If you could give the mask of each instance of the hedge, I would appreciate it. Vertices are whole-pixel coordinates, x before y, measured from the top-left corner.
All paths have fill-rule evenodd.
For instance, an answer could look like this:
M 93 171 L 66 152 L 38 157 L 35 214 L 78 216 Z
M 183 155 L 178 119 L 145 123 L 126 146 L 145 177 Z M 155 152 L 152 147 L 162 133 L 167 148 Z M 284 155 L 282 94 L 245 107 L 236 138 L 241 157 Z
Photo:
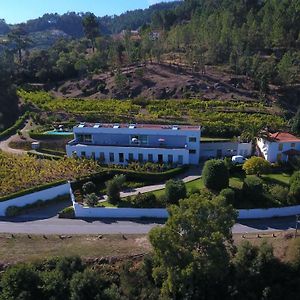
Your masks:
M 2 132 L 0 134 L 0 140 L 2 140 L 10 136 L 15 134 L 20 129 L 24 126 L 25 121 L 27 120 L 29 116 L 29 112 L 27 110 L 23 115 L 19 117 L 19 118 L 13 125 Z
M 159 173 L 143 172 L 138 172 L 134 170 L 118 169 L 112 169 L 106 168 L 102 171 L 94 174 L 79 178 L 72 182 L 72 188 L 76 189 L 80 188 L 85 182 L 90 181 L 97 183 L 98 182 L 102 182 L 106 181 L 110 179 L 116 175 L 122 174 L 126 175 L 126 179 L 134 181 L 135 180 L 140 181 L 144 181 L 153 183 L 157 183 L 173 178 L 173 177 L 182 173 L 188 169 L 188 166 L 182 166 L 184 167 L 179 167 L 163 172 Z
M 55 150 L 46 148 L 40 148 L 38 152 L 47 154 L 57 156 L 65 156 L 66 154 L 66 152 L 60 151 Z
M 31 131 L 30 130 L 29 135 L 32 139 L 39 140 L 52 140 L 65 139 L 69 139 L 74 137 L 73 133 L 69 135 L 62 135 L 46 134 L 39 132 Z
M 53 199 L 45 201 L 43 200 L 38 200 L 35 202 L 31 204 L 27 204 L 27 205 L 21 207 L 17 206 L 10 206 L 7 208 L 5 213 L 6 217 L 12 217 L 27 213 L 34 209 L 45 207 L 46 207 L 55 203 L 59 203 L 60 202 L 68 199 L 69 198 L 69 194 L 66 195 L 58 196 Z
M 38 152 L 34 150 L 30 150 L 32 151 L 28 151 L 27 153 L 29 156 L 33 156 L 40 159 L 50 159 L 59 160 L 63 158 L 60 156 L 54 155 L 43 153 Z
M 49 183 L 35 187 L 19 191 L 5 196 L 0 197 L 0 202 L 8 201 L 9 200 L 19 197 L 37 192 L 50 188 L 58 186 L 66 183 L 68 181 L 64 180 L 60 180 L 55 182 Z

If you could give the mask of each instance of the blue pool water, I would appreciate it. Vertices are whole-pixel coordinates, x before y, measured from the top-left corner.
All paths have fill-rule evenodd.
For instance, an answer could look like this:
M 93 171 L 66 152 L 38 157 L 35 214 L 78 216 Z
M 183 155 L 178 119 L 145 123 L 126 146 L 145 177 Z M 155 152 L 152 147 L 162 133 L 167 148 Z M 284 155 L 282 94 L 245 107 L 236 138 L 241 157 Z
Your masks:
M 73 132 L 67 132 L 52 130 L 54 131 L 50 131 L 44 132 L 44 134 L 51 135 L 68 135 L 68 136 L 73 134 Z

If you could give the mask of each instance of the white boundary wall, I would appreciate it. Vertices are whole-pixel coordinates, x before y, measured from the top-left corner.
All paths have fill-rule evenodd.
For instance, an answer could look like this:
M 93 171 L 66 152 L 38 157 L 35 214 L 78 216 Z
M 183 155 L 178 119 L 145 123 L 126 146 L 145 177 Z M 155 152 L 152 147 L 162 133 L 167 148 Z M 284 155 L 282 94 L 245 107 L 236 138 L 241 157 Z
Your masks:
M 70 191 L 70 183 L 66 183 L 61 185 L 56 186 L 43 190 L 29 194 L 19 197 L 11 199 L 6 201 L 0 202 L 0 216 L 5 216 L 6 209 L 11 206 L 15 206 L 22 207 L 28 204 L 32 204 L 37 201 L 40 200 L 46 201 L 51 200 L 57 197 L 58 196 L 67 195 Z
M 300 205 L 296 206 L 293 206 L 277 208 L 259 209 L 243 209 L 239 210 L 239 212 L 238 219 L 242 220 L 243 219 L 262 219 L 266 218 L 282 217 L 293 216 L 299 214 L 300 214 Z
M 167 218 L 168 214 L 167 210 L 163 208 L 159 209 L 153 208 L 145 208 L 141 209 L 137 208 L 95 208 L 85 207 L 80 204 L 75 202 L 75 198 L 71 188 L 70 193 L 73 204 L 74 211 L 77 218 L 139 218 L 147 217 L 148 218 Z M 294 206 L 278 208 L 258 209 L 242 209 L 238 210 L 238 220 L 249 219 L 261 219 L 279 217 L 293 216 L 300 213 L 300 205 Z

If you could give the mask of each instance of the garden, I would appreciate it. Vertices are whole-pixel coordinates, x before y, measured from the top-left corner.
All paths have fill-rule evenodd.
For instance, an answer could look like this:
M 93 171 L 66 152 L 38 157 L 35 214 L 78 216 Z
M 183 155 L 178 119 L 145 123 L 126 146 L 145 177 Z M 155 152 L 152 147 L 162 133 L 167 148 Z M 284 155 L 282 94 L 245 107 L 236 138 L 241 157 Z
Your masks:
M 221 160 L 213 160 L 207 161 L 204 167 L 202 177 L 196 180 L 185 183 L 181 180 L 171 179 L 165 180 L 166 184 L 164 189 L 159 190 L 143 194 L 139 193 L 133 196 L 121 197 L 121 192 L 126 191 L 131 183 L 124 174 L 117 174 L 106 181 L 102 181 L 101 189 L 91 181 L 86 182 L 75 190 L 76 201 L 90 207 L 123 207 L 146 208 L 164 208 L 174 204 L 178 204 L 180 199 L 187 198 L 194 194 L 212 199 L 217 196 L 225 199 L 227 203 L 231 204 L 237 209 L 269 208 L 296 205 L 300 203 L 300 172 L 294 172 L 289 168 L 281 166 L 275 166 L 270 164 L 261 158 L 253 157 L 242 166 L 233 165 L 229 159 Z M 140 185 L 146 185 L 146 182 Z

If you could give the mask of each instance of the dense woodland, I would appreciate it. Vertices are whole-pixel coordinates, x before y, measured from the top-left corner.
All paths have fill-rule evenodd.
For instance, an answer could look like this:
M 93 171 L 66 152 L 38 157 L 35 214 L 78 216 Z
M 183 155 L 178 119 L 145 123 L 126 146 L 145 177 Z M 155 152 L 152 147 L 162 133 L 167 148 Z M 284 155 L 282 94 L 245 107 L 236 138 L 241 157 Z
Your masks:
M 19 86 L 28 82 L 53 83 L 73 78 L 85 78 L 111 70 L 117 86 L 120 90 L 126 86 L 126 78 L 121 71 L 125 66 L 153 62 L 168 62 L 190 66 L 193 71 L 205 74 L 205 66 L 210 65 L 228 66 L 232 74 L 241 74 L 249 76 L 254 80 L 256 89 L 260 91 L 261 97 L 270 92 L 270 84 L 278 86 L 283 90 L 287 90 L 293 95 L 287 99 L 297 108 L 300 94 L 297 85 L 299 81 L 300 55 L 299 47 L 300 41 L 300 4 L 298 0 L 288 0 L 248 1 L 242 0 L 230 1 L 187 0 L 185 1 L 152 6 L 147 10 L 139 10 L 126 13 L 118 17 L 107 17 L 100 19 L 91 14 L 46 15 L 41 18 L 29 21 L 25 24 L 8 28 L 3 20 L 0 24 L 3 32 L 7 34 L 1 45 L 1 68 L 6 74 L 0 78 L 7 87 L 10 81 Z M 47 30 L 52 28 L 59 29 L 73 38 L 61 38 L 48 49 L 33 49 L 34 43 L 30 36 L 31 32 Z M 138 40 L 127 30 L 120 39 L 110 34 L 125 29 L 139 29 Z M 2 96 L 1 101 L 8 102 L 17 115 L 15 101 Z M 157 36 L 153 37 L 153 32 L 158 32 Z

